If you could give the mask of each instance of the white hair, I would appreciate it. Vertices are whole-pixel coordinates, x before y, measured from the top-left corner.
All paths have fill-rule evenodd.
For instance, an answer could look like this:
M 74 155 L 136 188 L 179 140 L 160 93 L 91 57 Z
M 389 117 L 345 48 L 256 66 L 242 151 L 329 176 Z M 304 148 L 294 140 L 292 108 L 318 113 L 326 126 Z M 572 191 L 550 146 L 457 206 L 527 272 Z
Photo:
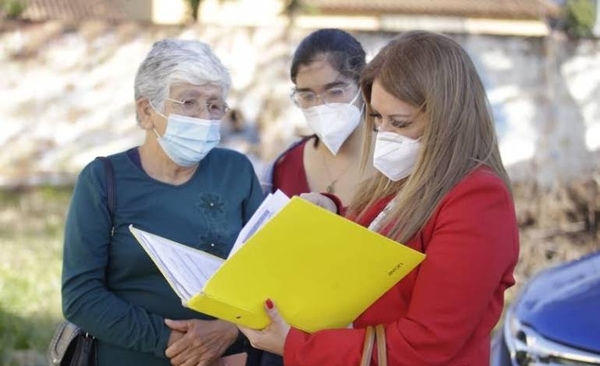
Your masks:
M 174 83 L 187 83 L 195 85 L 211 85 L 220 87 L 224 100 L 232 83 L 229 72 L 207 44 L 200 41 L 167 38 L 154 43 L 150 51 L 139 67 L 134 81 L 134 97 L 136 101 L 146 97 L 155 108 L 162 110 L 164 101 L 168 96 L 170 88 Z M 136 118 L 140 123 L 140 119 L 136 112 Z

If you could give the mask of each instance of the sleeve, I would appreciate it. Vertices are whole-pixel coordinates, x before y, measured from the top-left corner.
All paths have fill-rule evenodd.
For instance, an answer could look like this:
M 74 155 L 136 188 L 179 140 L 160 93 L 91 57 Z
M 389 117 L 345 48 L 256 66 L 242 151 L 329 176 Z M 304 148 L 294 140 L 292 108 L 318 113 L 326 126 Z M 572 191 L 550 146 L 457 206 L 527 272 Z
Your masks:
M 164 354 L 170 333 L 162 317 L 123 300 L 106 288 L 106 275 L 111 237 L 112 221 L 108 211 L 106 195 L 106 179 L 101 162 L 96 161 L 88 165 L 80 174 L 74 189 L 66 221 L 63 257 L 62 286 L 62 305 L 65 318 L 76 324 L 102 341 L 120 345 L 126 348 L 167 358 Z
M 293 143 L 284 151 L 280 154 L 270 166 L 270 168 L 267 172 L 270 185 L 270 193 L 280 190 L 288 196 L 298 195 L 310 191 L 307 181 L 306 172 L 304 168 L 303 157 L 304 146 L 312 136 L 306 137 Z
M 263 170 L 259 175 L 259 179 L 262 187 L 263 193 L 265 196 L 270 193 L 274 193 L 278 189 L 281 187 L 279 174 L 280 172 L 281 163 L 291 151 L 304 140 L 300 140 L 300 141 L 292 143 L 289 147 L 276 157 L 273 161 L 269 162 Z
M 249 168 L 247 173 L 250 184 L 248 188 L 247 196 L 244 202 L 243 211 L 243 224 L 245 225 L 265 198 L 265 193 L 264 193 L 258 178 L 254 170 L 251 165 L 250 161 L 248 161 Z
M 243 204 L 243 224 L 245 225 L 262 202 L 264 198 L 264 194 L 257 176 L 249 160 L 245 157 L 243 158 L 246 162 L 247 179 L 241 179 L 242 182 L 250 182 L 247 194 Z M 249 342 L 242 332 L 238 332 L 238 335 L 234 343 L 227 349 L 223 355 L 224 356 L 245 352 L 249 347 Z
M 259 179 L 262 191 L 265 196 L 270 193 L 274 192 L 273 186 L 274 187 L 273 177 L 275 168 L 275 161 L 272 162 L 267 164 L 265 168 L 259 173 Z
M 320 194 L 332 200 L 336 207 L 337 214 L 341 216 L 345 216 L 346 212 L 346 209 L 343 204 L 340 198 L 337 196 L 333 194 L 325 192 L 320 192 Z
M 485 180 L 479 184 L 459 185 L 443 200 L 434 218 L 433 231 L 425 250 L 427 257 L 420 266 L 406 315 L 393 323 L 385 324 L 388 352 L 388 364 L 398 366 L 445 365 L 455 357 L 482 322 L 487 321 L 490 331 L 495 324 L 486 313 L 492 311 L 500 312 L 503 292 L 512 283 L 507 283 L 518 257 L 518 232 L 512 199 L 507 189 L 499 179 Z M 364 337 L 364 330 L 343 329 L 320 331 L 311 335 L 292 329 L 287 337 L 284 351 L 285 365 L 313 366 L 328 364 L 358 365 Z M 376 365 L 376 354 L 372 363 Z

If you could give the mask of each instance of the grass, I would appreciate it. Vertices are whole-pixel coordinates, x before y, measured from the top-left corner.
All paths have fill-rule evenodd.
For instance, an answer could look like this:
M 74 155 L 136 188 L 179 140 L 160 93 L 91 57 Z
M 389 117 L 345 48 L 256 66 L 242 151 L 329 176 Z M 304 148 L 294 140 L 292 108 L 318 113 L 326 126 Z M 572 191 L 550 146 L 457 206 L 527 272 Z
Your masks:
M 33 190 L 16 190 L 0 192 L 0 299 L 0 366 L 29 366 L 46 365 L 45 352 L 55 327 L 62 321 L 60 305 L 60 283 L 63 231 L 65 217 L 72 188 L 51 188 L 44 187 Z
M 60 280 L 64 223 L 72 188 L 41 187 L 29 190 L 0 191 L 0 366 L 46 366 L 45 353 L 50 339 L 56 326 L 62 321 L 60 305 Z M 542 269 L 600 249 L 600 195 L 594 194 L 590 197 L 587 189 L 577 193 L 577 185 L 569 186 L 568 195 L 561 190 L 552 194 L 517 188 L 515 192 L 521 235 L 521 259 L 516 271 L 518 284 L 506 293 L 508 303 L 531 275 Z M 571 222 L 583 222 L 585 230 L 581 232 L 557 231 L 555 227 L 568 227 Z M 600 192 L 600 183 L 596 183 L 597 190 L 592 192 Z M 594 204 L 580 205 L 581 202 Z

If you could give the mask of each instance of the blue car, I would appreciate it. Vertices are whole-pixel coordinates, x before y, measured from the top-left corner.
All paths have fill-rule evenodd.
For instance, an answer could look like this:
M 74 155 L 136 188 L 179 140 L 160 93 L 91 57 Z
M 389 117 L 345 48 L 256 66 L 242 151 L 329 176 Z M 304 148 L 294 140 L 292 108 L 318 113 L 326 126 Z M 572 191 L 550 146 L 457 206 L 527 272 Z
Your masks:
M 562 365 L 577 366 L 600 365 L 600 251 L 577 260 L 542 271 L 530 280 L 507 310 L 503 322 L 493 338 L 491 360 L 491 366 L 540 366 L 545 365 L 558 366 Z

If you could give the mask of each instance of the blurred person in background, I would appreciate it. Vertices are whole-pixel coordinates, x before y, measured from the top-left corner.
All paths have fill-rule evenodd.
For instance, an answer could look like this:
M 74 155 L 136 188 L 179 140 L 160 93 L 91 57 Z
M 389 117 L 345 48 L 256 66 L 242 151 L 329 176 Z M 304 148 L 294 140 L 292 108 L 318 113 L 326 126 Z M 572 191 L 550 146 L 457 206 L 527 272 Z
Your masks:
M 166 39 L 155 43 L 139 67 L 135 80 L 134 91 L 137 123 L 145 132 L 145 140 L 142 145 L 107 157 L 113 169 L 116 192 L 116 208 L 112 218 L 108 210 L 107 173 L 101 160 L 93 160 L 80 172 L 72 197 L 65 229 L 62 290 L 63 311 L 66 318 L 97 338 L 98 361 L 100 366 L 223 365 L 222 355 L 241 354 L 243 337 L 233 324 L 206 316 L 183 307 L 181 301 L 128 229 L 130 223 L 139 228 L 221 257 L 226 258 L 239 232 L 263 199 L 261 188 L 250 161 L 238 152 L 218 148 L 220 121 L 229 109 L 225 101 L 231 84 L 229 73 L 207 45 L 199 41 Z M 167 319 L 186 320 L 181 324 L 167 326 Z
M 301 41 L 293 56 L 290 74 L 294 87 L 291 97 L 295 105 L 301 109 L 308 125 L 315 133 L 296 142 L 278 157 L 267 171 L 265 180 L 268 192 L 274 192 L 279 189 L 289 196 L 310 192 L 324 192 L 334 194 L 346 205 L 354 193 L 357 186 L 371 171 L 367 168 L 366 173 L 360 171 L 360 144 L 364 129 L 363 116 L 364 104 L 358 84 L 359 76 L 366 63 L 366 54 L 360 42 L 347 32 L 339 29 L 320 29 L 310 34 Z
M 233 107 L 226 115 L 221 124 L 221 140 L 219 146 L 234 150 L 244 154 L 250 159 L 257 172 L 262 171 L 263 167 L 260 158 L 260 136 L 255 124 L 247 120 L 243 112 L 239 109 Z
M 241 327 L 253 346 L 283 356 L 286 366 L 360 365 L 367 326 L 384 326 L 388 366 L 429 366 L 490 365 L 490 335 L 503 310 L 505 290 L 514 284 L 514 270 L 518 260 L 519 236 L 510 181 L 501 159 L 494 125 L 484 87 L 468 54 L 457 42 L 442 34 L 420 31 L 403 33 L 385 46 L 365 68 L 360 83 L 367 105 L 368 116 L 363 151 L 370 151 L 373 134 L 375 139 L 372 157 L 364 153 L 363 165 L 371 161 L 378 172 L 359 187 L 348 208 L 347 217 L 359 224 L 426 254 L 423 262 L 364 311 L 349 328 L 320 330 L 311 334 L 290 327 L 277 311 L 276 304 L 266 298 L 265 308 L 272 322 L 263 330 L 254 330 Z M 375 365 L 384 364 L 376 350 L 366 364 Z

